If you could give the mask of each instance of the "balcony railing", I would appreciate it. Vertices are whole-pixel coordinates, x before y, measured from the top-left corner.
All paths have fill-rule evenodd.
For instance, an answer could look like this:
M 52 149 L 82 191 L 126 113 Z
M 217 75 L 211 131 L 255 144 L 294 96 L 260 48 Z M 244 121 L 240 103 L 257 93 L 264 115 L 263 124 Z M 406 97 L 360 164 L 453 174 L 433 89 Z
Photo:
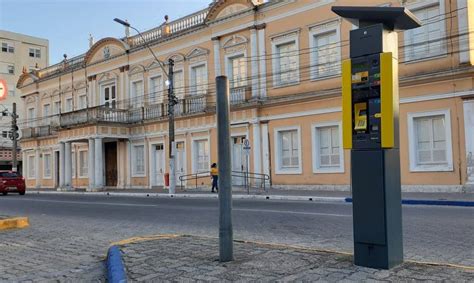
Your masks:
M 47 125 L 43 126 L 33 127 L 22 129 L 22 138 L 34 138 L 50 136 L 56 132 L 56 128 L 50 125 Z
M 138 46 L 144 44 L 144 42 L 151 42 L 163 38 L 164 35 L 169 36 L 191 28 L 204 24 L 205 19 L 208 13 L 208 9 L 202 10 L 182 18 L 176 20 L 153 29 L 146 31 L 142 33 L 143 38 L 138 35 L 129 38 L 128 41 L 129 45 L 132 47 Z M 169 33 L 164 33 L 166 29 Z
M 245 101 L 246 99 L 246 92 L 247 88 L 244 86 L 240 87 L 235 87 L 230 89 L 230 103 L 233 104 L 239 104 Z
M 22 134 L 22 138 L 33 138 L 47 136 L 54 134 L 59 128 L 69 128 L 87 124 L 108 123 L 114 123 L 124 125 L 129 125 L 151 120 L 166 119 L 168 115 L 168 104 L 167 100 L 149 104 L 145 100 L 138 104 L 134 98 L 133 100 L 126 100 L 114 103 L 114 109 L 108 105 L 104 105 L 82 109 L 50 116 L 37 120 L 36 125 L 23 129 Z M 215 106 L 211 107 L 208 103 L 208 94 L 189 96 L 179 99 L 174 111 L 175 117 L 183 117 L 202 113 L 215 111 Z M 246 102 L 249 94 L 249 89 L 245 87 L 233 89 L 231 92 L 231 104 L 236 105 Z

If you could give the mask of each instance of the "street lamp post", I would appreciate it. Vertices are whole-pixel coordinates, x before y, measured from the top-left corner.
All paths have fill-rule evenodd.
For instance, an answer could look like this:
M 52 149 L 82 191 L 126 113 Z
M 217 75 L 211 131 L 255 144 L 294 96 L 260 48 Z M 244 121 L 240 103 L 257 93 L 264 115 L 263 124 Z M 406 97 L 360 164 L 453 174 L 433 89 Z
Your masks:
M 139 30 L 132 26 L 126 21 L 116 18 L 114 18 L 114 21 L 126 27 L 130 27 L 137 32 L 143 41 L 144 44 L 148 49 L 153 56 L 155 60 L 159 65 L 163 72 L 167 78 L 168 92 L 168 108 L 169 130 L 169 156 L 170 164 L 169 162 L 170 173 L 169 194 L 175 194 L 176 181 L 175 150 L 175 142 L 174 119 L 174 107 L 177 103 L 177 100 L 174 94 L 173 73 L 173 69 L 174 63 L 172 59 L 169 60 L 169 71 L 167 72 L 164 66 L 163 62 L 161 62 L 148 44 Z

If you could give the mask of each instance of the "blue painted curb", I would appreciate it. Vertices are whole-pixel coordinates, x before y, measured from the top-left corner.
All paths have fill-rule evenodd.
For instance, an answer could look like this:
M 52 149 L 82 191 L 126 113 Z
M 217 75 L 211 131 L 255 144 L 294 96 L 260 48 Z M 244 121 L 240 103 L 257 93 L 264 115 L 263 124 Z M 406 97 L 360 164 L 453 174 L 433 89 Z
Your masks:
M 458 201 L 438 200 L 423 200 L 407 199 L 403 199 L 401 204 L 410 205 L 427 205 L 446 206 L 450 206 L 469 207 L 474 207 L 474 201 Z M 345 198 L 346 203 L 352 203 L 352 198 Z
M 123 264 L 121 253 L 120 249 L 116 246 L 111 246 L 108 251 L 107 258 L 107 276 L 108 282 L 115 283 L 123 283 L 127 282 L 127 278 L 124 265 Z

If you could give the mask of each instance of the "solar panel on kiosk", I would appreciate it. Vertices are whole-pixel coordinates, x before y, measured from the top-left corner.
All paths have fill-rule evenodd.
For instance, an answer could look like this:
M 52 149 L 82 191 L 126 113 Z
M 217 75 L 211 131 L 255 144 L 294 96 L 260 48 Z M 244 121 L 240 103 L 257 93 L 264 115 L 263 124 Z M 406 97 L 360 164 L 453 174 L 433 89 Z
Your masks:
M 383 23 L 388 29 L 395 30 L 407 30 L 419 27 L 421 26 L 421 22 L 407 9 L 403 7 L 375 7 L 353 6 L 333 6 L 332 11 L 341 17 L 346 18 L 353 23 L 361 27 L 379 23 Z

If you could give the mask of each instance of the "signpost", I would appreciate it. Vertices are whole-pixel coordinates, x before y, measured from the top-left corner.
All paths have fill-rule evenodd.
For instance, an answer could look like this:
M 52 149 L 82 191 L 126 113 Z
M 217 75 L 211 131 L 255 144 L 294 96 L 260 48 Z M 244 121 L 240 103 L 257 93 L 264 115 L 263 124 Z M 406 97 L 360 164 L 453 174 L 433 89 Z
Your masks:
M 249 193 L 250 186 L 249 181 L 249 174 L 248 170 L 249 164 L 249 158 L 251 151 L 250 141 L 248 139 L 244 139 L 244 145 L 243 150 L 246 156 L 246 163 L 245 179 L 245 185 L 247 189 L 248 193 Z

